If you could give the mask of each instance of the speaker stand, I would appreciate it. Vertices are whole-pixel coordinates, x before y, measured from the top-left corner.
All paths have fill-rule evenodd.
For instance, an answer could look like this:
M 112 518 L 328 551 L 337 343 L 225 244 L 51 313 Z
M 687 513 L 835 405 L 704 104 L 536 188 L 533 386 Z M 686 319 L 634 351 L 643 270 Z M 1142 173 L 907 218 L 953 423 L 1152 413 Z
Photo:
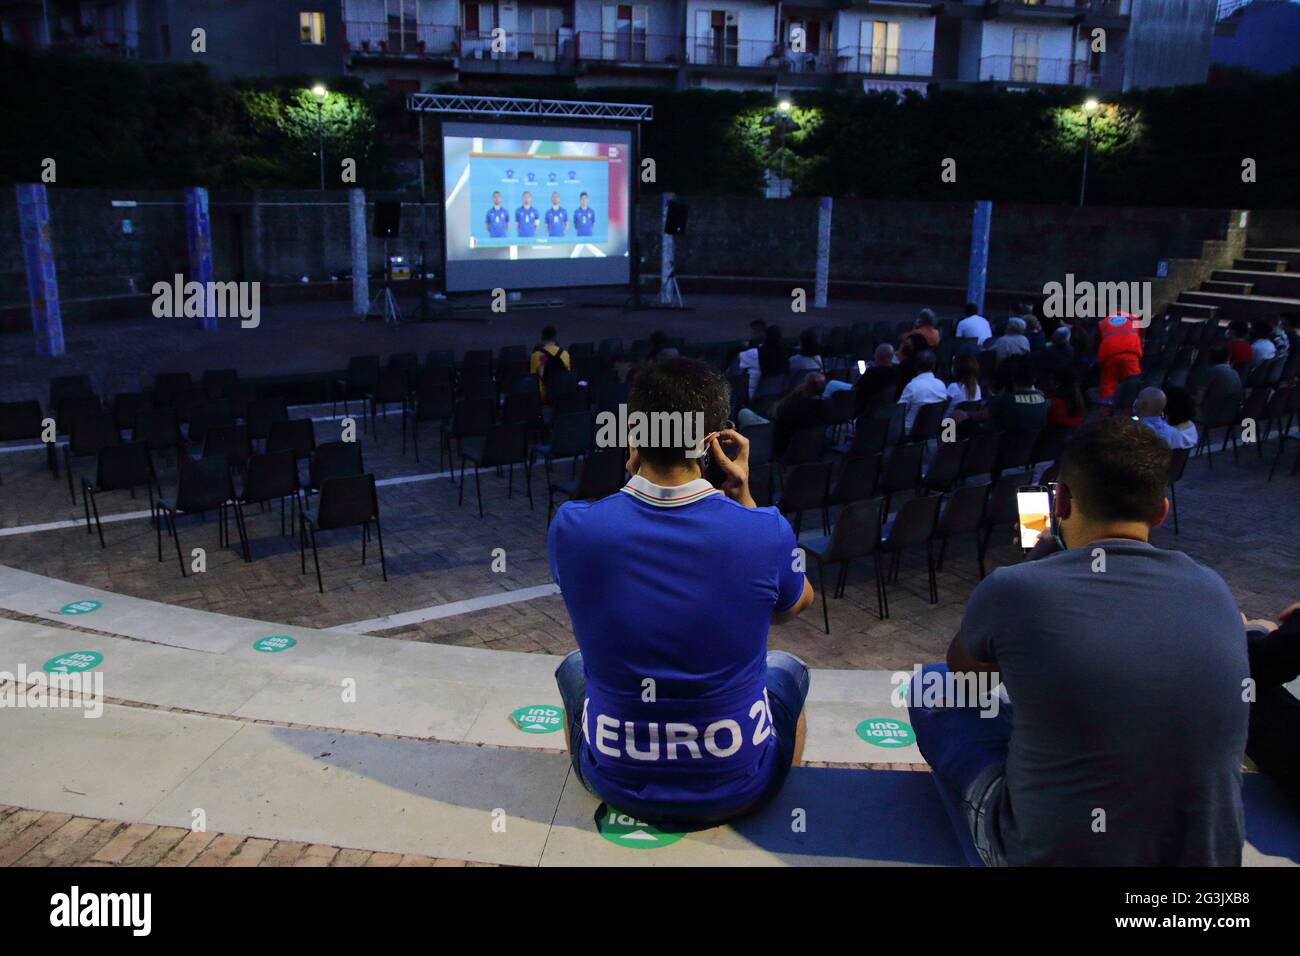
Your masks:
M 385 237 L 384 244 L 384 281 L 383 286 L 372 299 L 367 308 L 366 318 L 373 314 L 380 315 L 385 323 L 396 326 L 401 324 L 401 314 L 391 290 L 390 283 L 390 271 L 389 240 Z
M 662 307 L 684 309 L 684 301 L 674 272 L 669 274 L 667 280 L 661 284 L 658 303 Z

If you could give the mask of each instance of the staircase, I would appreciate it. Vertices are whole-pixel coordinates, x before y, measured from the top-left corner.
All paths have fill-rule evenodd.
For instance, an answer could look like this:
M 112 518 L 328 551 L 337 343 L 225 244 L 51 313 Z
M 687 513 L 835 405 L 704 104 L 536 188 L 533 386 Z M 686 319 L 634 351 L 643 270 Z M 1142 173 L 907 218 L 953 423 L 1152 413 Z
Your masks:
M 1180 318 L 1211 320 L 1217 322 L 1240 318 L 1250 320 L 1270 315 L 1300 311 L 1300 248 L 1266 248 L 1247 246 L 1242 256 L 1233 259 L 1232 268 L 1214 269 L 1198 288 L 1181 292 L 1170 306 L 1170 313 Z

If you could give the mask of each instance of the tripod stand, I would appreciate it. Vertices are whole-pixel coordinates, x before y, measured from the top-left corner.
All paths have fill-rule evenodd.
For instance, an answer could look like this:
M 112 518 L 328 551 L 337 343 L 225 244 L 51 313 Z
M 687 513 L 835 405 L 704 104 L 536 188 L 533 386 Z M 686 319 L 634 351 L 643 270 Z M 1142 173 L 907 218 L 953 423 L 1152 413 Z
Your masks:
M 390 287 L 390 270 L 391 262 L 389 254 L 389 240 L 385 237 L 384 244 L 384 280 L 382 288 L 372 299 L 367 309 L 366 318 L 375 313 L 380 315 L 386 324 L 399 325 L 401 321 L 401 315 Z
M 674 271 L 670 272 L 667 278 L 661 285 L 659 293 L 659 305 L 680 309 L 684 308 L 684 303 Z

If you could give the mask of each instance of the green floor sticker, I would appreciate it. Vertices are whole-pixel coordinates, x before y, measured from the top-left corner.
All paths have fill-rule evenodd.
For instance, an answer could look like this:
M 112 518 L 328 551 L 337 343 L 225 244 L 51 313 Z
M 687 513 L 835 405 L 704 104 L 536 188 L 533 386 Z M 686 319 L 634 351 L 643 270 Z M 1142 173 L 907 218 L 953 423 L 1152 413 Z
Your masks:
M 899 749 L 915 743 L 915 735 L 909 723 L 888 718 L 868 718 L 857 725 L 856 732 L 861 739 L 871 744 L 887 749 Z
M 54 657 L 44 663 L 42 670 L 47 673 L 76 673 L 91 670 L 103 661 L 103 655 L 93 651 L 75 651 Z
M 685 832 L 667 832 L 603 804 L 597 811 L 596 820 L 597 829 L 606 840 L 621 846 L 637 849 L 653 849 L 672 844 L 683 838 Z
M 517 709 L 510 714 L 510 720 L 517 729 L 530 734 L 539 734 L 555 732 L 563 729 L 564 712 L 562 708 L 549 705 L 531 705 Z
M 296 644 L 296 640 L 292 637 L 280 635 L 282 636 L 270 636 L 262 638 L 254 642 L 252 646 L 256 651 L 263 652 L 279 652 L 291 648 Z
M 78 615 L 92 612 L 102 607 L 102 603 L 94 600 L 84 600 L 72 603 L 66 605 L 60 609 L 60 614 L 71 615 Z

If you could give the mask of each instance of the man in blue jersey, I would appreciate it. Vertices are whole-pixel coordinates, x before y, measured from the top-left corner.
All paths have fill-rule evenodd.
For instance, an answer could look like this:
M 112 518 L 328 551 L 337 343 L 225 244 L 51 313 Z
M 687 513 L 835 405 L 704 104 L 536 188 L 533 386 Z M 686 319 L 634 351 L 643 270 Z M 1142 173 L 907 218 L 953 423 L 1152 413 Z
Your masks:
M 549 530 L 548 549 L 553 574 L 562 591 L 579 647 L 557 669 L 573 769 L 586 788 L 616 809 L 648 821 L 711 825 L 756 810 L 777 793 L 803 745 L 802 711 L 809 684 L 809 669 L 791 654 L 767 651 L 768 626 L 793 619 L 814 599 L 790 525 L 774 508 L 757 508 L 748 488 L 748 440 L 723 424 L 731 408 L 728 387 L 717 371 L 696 359 L 672 358 L 645 368 L 632 383 L 628 404 L 629 483 L 619 492 L 597 502 L 568 502 L 557 511 Z M 705 435 L 703 444 L 663 439 L 668 429 L 637 431 L 636 414 L 690 417 L 699 430 L 679 428 L 673 436 Z M 721 475 L 718 488 L 703 477 L 710 458 Z M 734 460 L 723 451 L 724 443 L 736 450 Z
M 536 230 L 540 217 L 536 208 L 532 206 L 531 192 L 525 191 L 522 197 L 522 205 L 515 211 L 515 219 L 518 236 L 522 238 L 535 238 Z
M 548 236 L 555 238 L 562 238 L 566 231 L 568 220 L 567 211 L 560 206 L 560 198 L 558 192 L 553 192 L 551 197 L 552 205 L 547 211 L 544 218 Z
M 501 206 L 501 195 L 499 191 L 494 191 L 492 195 L 492 207 L 487 211 L 485 221 L 488 234 L 490 238 L 506 238 L 508 233 L 509 215 L 508 211 Z
M 573 215 L 573 222 L 576 235 L 582 237 L 589 237 L 593 235 L 595 212 L 588 207 L 588 195 L 585 191 L 580 196 L 580 205 Z

